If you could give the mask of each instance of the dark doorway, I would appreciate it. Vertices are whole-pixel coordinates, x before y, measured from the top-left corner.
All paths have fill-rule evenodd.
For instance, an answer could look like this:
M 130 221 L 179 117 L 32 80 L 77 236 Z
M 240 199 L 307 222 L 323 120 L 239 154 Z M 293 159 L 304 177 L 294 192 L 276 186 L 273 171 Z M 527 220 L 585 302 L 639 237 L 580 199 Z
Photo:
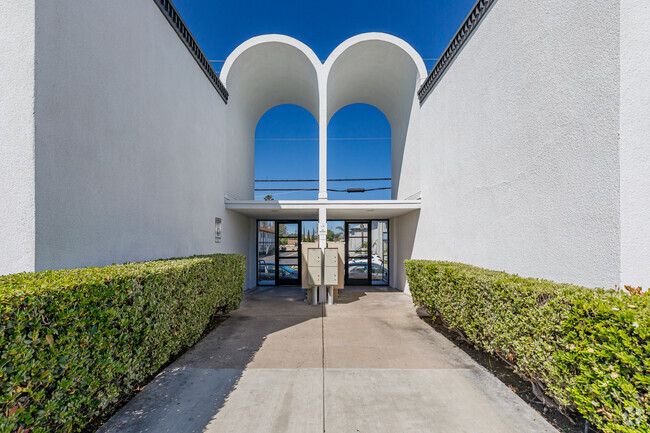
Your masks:
M 257 228 L 257 285 L 300 285 L 301 277 L 301 248 L 300 241 L 301 221 L 285 221 L 259 220 Z

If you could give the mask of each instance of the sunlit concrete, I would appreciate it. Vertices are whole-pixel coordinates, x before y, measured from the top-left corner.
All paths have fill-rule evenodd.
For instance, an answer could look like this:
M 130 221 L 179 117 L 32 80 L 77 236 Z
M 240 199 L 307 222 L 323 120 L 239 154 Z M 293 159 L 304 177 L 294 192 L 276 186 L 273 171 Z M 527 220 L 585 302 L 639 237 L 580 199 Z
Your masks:
M 324 432 L 423 432 L 558 433 L 545 420 L 507 387 L 417 316 L 409 296 L 390 288 L 357 287 L 343 290 L 338 305 L 313 307 L 305 304 L 302 289 L 286 288 L 258 288 L 247 292 L 241 308 L 197 345 L 171 365 L 100 429 L 100 433 L 127 432 L 272 432 L 319 433 Z

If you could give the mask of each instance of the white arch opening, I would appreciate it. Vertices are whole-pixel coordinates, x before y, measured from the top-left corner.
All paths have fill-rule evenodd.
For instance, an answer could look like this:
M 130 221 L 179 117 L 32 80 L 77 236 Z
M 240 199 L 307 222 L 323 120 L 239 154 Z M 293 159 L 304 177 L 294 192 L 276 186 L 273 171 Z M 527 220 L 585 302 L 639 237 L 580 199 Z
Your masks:
M 399 196 L 400 175 L 403 171 L 416 172 L 403 167 L 403 158 L 414 110 L 419 110 L 417 90 L 427 74 L 423 59 L 408 43 L 396 37 L 382 33 L 365 33 L 346 40 L 337 47 L 323 65 L 309 47 L 297 40 L 284 35 L 267 35 L 255 37 L 243 43 L 229 55 L 223 67 L 221 77 L 230 92 L 229 109 L 238 114 L 238 118 L 243 120 L 242 126 L 248 131 L 253 132 L 261 116 L 275 106 L 286 104 L 299 105 L 313 114 L 320 126 L 320 145 L 319 158 L 320 198 L 326 198 L 327 158 L 327 125 L 332 116 L 343 107 L 358 103 L 371 105 L 379 109 L 387 118 L 391 127 L 391 156 L 392 198 Z
M 318 77 L 321 64 L 312 50 L 299 41 L 285 35 L 265 35 L 252 38 L 243 43 L 228 56 L 222 70 L 221 78 L 229 90 L 231 97 L 229 101 L 235 111 L 243 110 L 254 127 L 262 115 L 275 106 L 286 104 L 298 105 L 308 110 L 318 120 L 319 104 Z
M 419 109 L 417 98 L 417 90 L 427 75 L 426 67 L 420 55 L 407 43 L 401 39 L 384 33 L 367 33 L 356 36 L 345 41 L 334 50 L 325 63 L 327 74 L 327 117 L 328 121 L 343 107 L 357 103 L 364 103 L 374 106 L 384 113 L 391 126 L 391 156 L 392 198 L 397 198 L 399 193 L 400 177 L 403 170 L 402 162 L 413 111 Z

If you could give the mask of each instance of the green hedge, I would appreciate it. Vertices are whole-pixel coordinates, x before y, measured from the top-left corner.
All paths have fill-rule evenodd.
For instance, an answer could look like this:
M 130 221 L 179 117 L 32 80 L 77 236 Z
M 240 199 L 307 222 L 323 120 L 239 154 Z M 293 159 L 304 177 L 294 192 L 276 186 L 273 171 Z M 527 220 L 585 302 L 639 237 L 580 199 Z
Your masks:
M 522 277 L 456 263 L 412 260 L 406 262 L 406 272 L 414 304 L 426 307 L 439 316 L 447 326 L 464 334 L 468 340 L 485 351 L 499 356 L 514 367 L 518 373 L 530 379 L 542 399 L 563 409 L 575 409 L 598 428 L 607 433 L 649 432 L 650 400 L 650 296 L 587 288 Z
M 26 427 L 31 433 L 40 432 L 78 431 L 120 404 L 134 389 L 176 355 L 197 342 L 216 312 L 232 310 L 238 307 L 242 298 L 245 272 L 245 258 L 238 255 L 214 255 L 92 268 L 17 274 L 0 277 L 0 410 L 0 433 L 12 433 Z

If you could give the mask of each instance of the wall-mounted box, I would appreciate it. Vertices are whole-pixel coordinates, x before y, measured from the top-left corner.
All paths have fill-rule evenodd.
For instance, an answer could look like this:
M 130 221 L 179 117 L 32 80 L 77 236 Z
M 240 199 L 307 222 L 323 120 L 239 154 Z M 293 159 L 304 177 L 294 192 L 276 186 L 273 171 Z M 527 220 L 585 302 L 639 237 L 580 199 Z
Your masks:
M 322 271 L 320 267 L 316 268 L 317 267 L 308 267 L 308 282 L 309 286 L 318 286 L 322 285 Z
M 322 251 L 318 248 L 309 248 L 307 256 L 307 261 L 308 285 L 313 287 L 322 285 Z
M 329 286 L 334 286 L 338 285 L 338 267 L 325 267 L 325 272 L 324 285 Z
M 321 265 L 322 252 L 320 248 L 309 248 L 308 250 L 308 254 L 307 261 L 308 267 L 320 267 Z
M 218 218 L 215 218 L 215 243 L 221 243 L 222 235 L 222 222 L 221 218 L 216 217 Z
M 324 285 L 329 286 L 338 286 L 339 282 L 339 252 L 338 248 L 326 248 L 324 254 Z
M 325 251 L 325 266 L 328 267 L 337 267 L 338 265 L 338 249 L 336 248 L 326 248 Z

